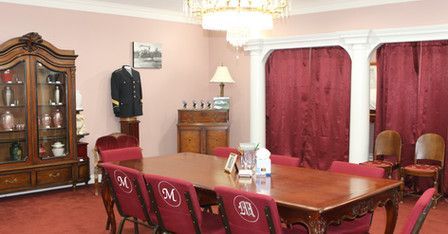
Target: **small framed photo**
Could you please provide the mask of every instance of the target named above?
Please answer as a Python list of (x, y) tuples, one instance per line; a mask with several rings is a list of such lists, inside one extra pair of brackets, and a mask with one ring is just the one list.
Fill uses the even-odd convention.
[(231, 172), (236, 169), (237, 154), (233, 153), (231, 153), (228, 158), (224, 169), (225, 172), (231, 174), (229, 173), (233, 173)]
[(162, 48), (160, 43), (135, 42), (133, 42), (133, 67), (138, 68), (145, 68), (160, 69), (162, 66)]

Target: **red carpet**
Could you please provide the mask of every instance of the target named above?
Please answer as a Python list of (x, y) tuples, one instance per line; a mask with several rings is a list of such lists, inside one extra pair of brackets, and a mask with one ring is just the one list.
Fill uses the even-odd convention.
[[(79, 188), (75, 191), (69, 189), (52, 191), (34, 194), (5, 198), (0, 199), (0, 234), (34, 234), (38, 233), (65, 234), (84, 234), (109, 233), (105, 229), (105, 223), (106, 217), (103, 205), (100, 197), (93, 196), (93, 186)], [(448, 233), (448, 203), (442, 199), (437, 208), (431, 210), (423, 227), (421, 233), (429, 234), (442, 233)], [(408, 197), (403, 204), (400, 205), (400, 209), (396, 232), (397, 234), (401, 228), (403, 223), (417, 198)], [(384, 208), (378, 208), (375, 212), (371, 233), (384, 233), (385, 221), (385, 215)], [(133, 227), (130, 223), (125, 226), (124, 233), (133, 233)], [(153, 233), (144, 227), (140, 228), (141, 233)]]

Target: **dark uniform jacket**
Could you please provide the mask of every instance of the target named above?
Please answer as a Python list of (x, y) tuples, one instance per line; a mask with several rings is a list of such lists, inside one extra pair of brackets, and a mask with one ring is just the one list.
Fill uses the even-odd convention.
[(123, 65), (123, 67), (116, 70), (112, 73), (111, 80), (111, 88), (112, 104), (114, 113), (116, 117), (129, 117), (138, 116), (142, 115), (142, 91), (141, 86), (140, 75), (138, 71), (132, 69), (132, 77)]

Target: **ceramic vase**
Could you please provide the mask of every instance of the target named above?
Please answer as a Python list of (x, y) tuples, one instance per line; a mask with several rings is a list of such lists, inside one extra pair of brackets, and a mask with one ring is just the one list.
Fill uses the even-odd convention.
[(43, 128), (50, 128), (51, 126), (52, 119), (50, 115), (46, 113), (46, 114), (43, 115), (41, 119), (41, 123)]
[(15, 142), (11, 144), (10, 149), (10, 160), (13, 161), (18, 161), (22, 160), (23, 151), (22, 150), (21, 146), (19, 142)]
[(58, 109), (54, 111), (52, 115), (53, 125), (58, 128), (62, 127), (62, 123), (63, 119), (61, 111)]
[(6, 86), (3, 90), (3, 102), (5, 106), (11, 106), (14, 96), (14, 91), (10, 88), (12, 87)]
[(54, 97), (56, 105), (58, 105), (60, 102), (60, 90), (59, 86), (55, 86)]
[(8, 111), (5, 112), (5, 113), (1, 115), (1, 120), (2, 126), (4, 130), (13, 130), (15, 124), (14, 122), (15, 120), (13, 114)]
[(9, 70), (5, 70), (2, 75), (2, 81), (5, 83), (11, 83), (13, 79), (13, 71), (8, 69)]
[(46, 155), (46, 150), (44, 146), (42, 145), (44, 144), (40, 144), (39, 151), (40, 156), (43, 157)]

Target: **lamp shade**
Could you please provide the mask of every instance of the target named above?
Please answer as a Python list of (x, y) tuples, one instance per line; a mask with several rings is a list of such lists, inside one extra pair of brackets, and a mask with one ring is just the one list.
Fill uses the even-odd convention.
[(218, 66), (216, 70), (214, 75), (210, 81), (212, 83), (235, 83), (235, 82), (232, 78), (228, 69), (226, 66)]

